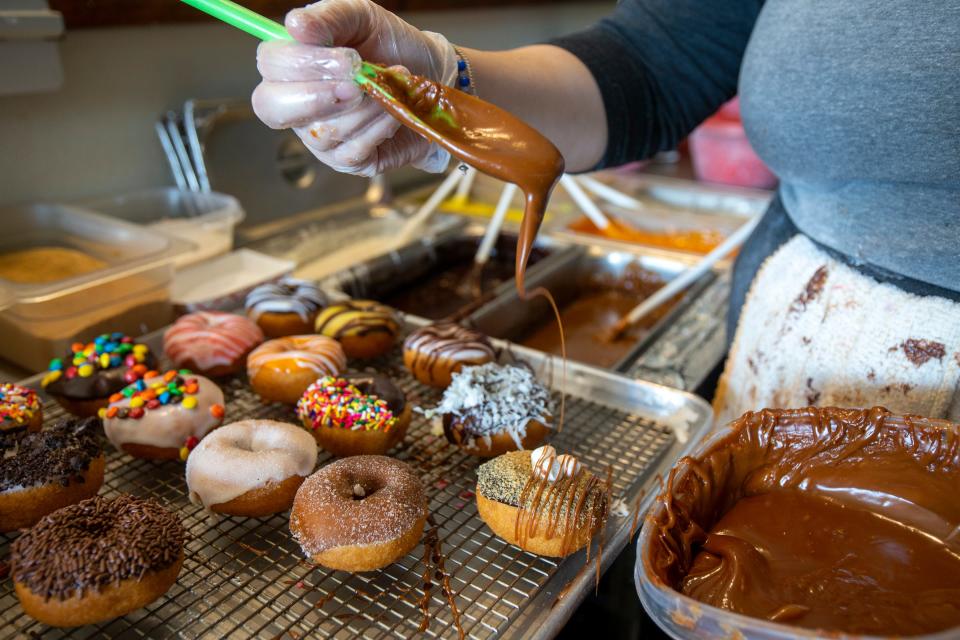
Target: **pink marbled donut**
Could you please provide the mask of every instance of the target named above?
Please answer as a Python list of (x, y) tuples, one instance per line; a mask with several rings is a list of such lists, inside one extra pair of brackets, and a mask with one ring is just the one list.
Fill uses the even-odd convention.
[(244, 316), (221, 312), (202, 311), (182, 316), (164, 334), (164, 350), (175, 365), (213, 377), (233, 374), (243, 369), (247, 354), (264, 340), (264, 335), (256, 323)]

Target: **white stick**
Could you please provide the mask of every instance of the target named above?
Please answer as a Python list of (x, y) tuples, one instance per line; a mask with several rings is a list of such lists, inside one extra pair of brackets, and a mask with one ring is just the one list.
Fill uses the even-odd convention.
[(610, 222), (595, 203), (589, 198), (572, 176), (565, 174), (560, 178), (560, 183), (583, 212), (599, 229), (604, 230), (609, 227)]
[(742, 244), (753, 230), (761, 217), (757, 216), (740, 227), (719, 245), (707, 254), (698, 262), (680, 274), (635, 307), (625, 318), (626, 325), (631, 326), (635, 324), (642, 318), (704, 275), (709, 270), (717, 263)]
[(469, 197), (471, 189), (477, 174), (477, 169), (468, 166), (466, 173), (458, 185), (455, 196), (459, 200), (467, 200)]
[(620, 191), (589, 176), (581, 175), (576, 178), (588, 191), (614, 205), (629, 209), (641, 210), (644, 209), (644, 204), (639, 200)]
[(409, 242), (418, 235), (420, 229), (429, 219), (442, 202), (463, 178), (465, 174), (457, 166), (443, 181), (420, 208), (408, 221), (403, 227), (397, 237), (397, 246), (401, 246)]
[(486, 263), (497, 238), (517, 188), (513, 183), (506, 183), (498, 201), (491, 220), (488, 225), (475, 257), (474, 263), (482, 265)]

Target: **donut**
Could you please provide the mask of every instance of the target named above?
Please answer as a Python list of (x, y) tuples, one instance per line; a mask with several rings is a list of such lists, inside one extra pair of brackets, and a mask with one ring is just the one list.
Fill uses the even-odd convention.
[(474, 366), (496, 361), (496, 356), (489, 340), (483, 333), (452, 323), (437, 323), (419, 329), (411, 333), (404, 342), (403, 349), (404, 364), (418, 381), (431, 387), (446, 388), (451, 383), (452, 375), (466, 366)]
[(148, 371), (156, 367), (157, 361), (147, 345), (138, 343), (121, 333), (101, 334), (91, 343), (74, 343), (63, 358), (55, 358), (50, 363), (48, 372), (41, 382), (42, 388), (68, 412), (79, 417), (91, 417), (108, 404), (110, 396), (127, 385), (139, 379)]
[(164, 351), (176, 367), (188, 369), (210, 377), (218, 377), (235, 374), (243, 369), (247, 354), (264, 340), (264, 335), (256, 323), (246, 317), (228, 313), (202, 311), (181, 316), (165, 333), (163, 343)]
[(296, 493), (305, 478), (313, 472), (318, 456), (316, 444), (310, 435), (298, 426), (271, 420), (245, 420), (223, 426), (201, 441), (188, 457), (186, 467), (186, 480), (191, 501), (214, 512), (238, 516), (261, 517), (289, 510)]
[(313, 329), (314, 321), (318, 312), (326, 303), (326, 297), (314, 283), (292, 278), (283, 278), (279, 282), (265, 284), (257, 287), (248, 294), (245, 305), (247, 315), (259, 326), (267, 337), (273, 338), (310, 333)]
[(315, 325), (315, 332), (335, 339), (341, 343), (347, 356), (351, 358), (366, 359), (378, 357), (391, 349), (395, 342), (400, 328), (400, 322), (395, 312), (389, 307), (370, 300), (349, 300), (330, 305), (318, 314)]
[(552, 429), (552, 404), (549, 391), (538, 382), (530, 370), (521, 366), (488, 363), (480, 366), (465, 367), (453, 375), (451, 385), (445, 390), (439, 405), (423, 412), (429, 418), (442, 415), (443, 430), (448, 441), (462, 448), (465, 452), (482, 457), (493, 457), (508, 451), (534, 448), (540, 445)]
[(295, 405), (311, 383), (323, 376), (337, 375), (346, 368), (347, 361), (342, 346), (335, 340), (324, 336), (307, 335), (286, 337), (267, 341), (252, 351), (247, 358), (247, 374), (252, 387), (264, 401)]
[(532, 451), (510, 451), (479, 466), (476, 494), (479, 515), (497, 536), (531, 553), (555, 557), (564, 557), (584, 547), (605, 524), (608, 507), (608, 486), (570, 454), (558, 455), (552, 446), (544, 446)]
[(112, 396), (109, 406), (101, 411), (106, 436), (116, 448), (138, 458), (153, 459), (185, 459), (188, 452), (211, 431), (222, 423), (225, 415), (224, 396), (218, 386), (208, 379), (185, 370), (171, 370), (164, 373), (148, 372), (145, 377)]
[(111, 500), (97, 496), (59, 510), (45, 517), (11, 544), (11, 570), (15, 591), (24, 611), (36, 620), (55, 627), (73, 627), (111, 620), (145, 606), (163, 595), (175, 582), (182, 566), (185, 531), (178, 517), (153, 500), (123, 495)]
[(340, 377), (324, 377), (311, 384), (297, 404), (297, 413), (303, 423), (323, 449), (337, 456), (348, 456), (366, 454), (383, 454), (403, 439), (410, 423), (412, 408), (407, 404), (405, 394), (387, 377), (375, 374), (350, 374)]
[(95, 418), (80, 419), (69, 417), (60, 420), (44, 431), (26, 434), (19, 442), (14, 454), (0, 457), (0, 531), (7, 532), (30, 526), (51, 512), (97, 494), (103, 483), (105, 460), (100, 444), (98, 431), (99, 421)]
[(10, 383), (1, 383), (0, 388), (0, 450), (13, 446), (19, 438), (23, 437), (26, 433), (39, 431), (43, 422), (43, 413), (40, 401), (36, 392), (26, 387)]
[(290, 530), (308, 558), (327, 568), (354, 572), (371, 571), (388, 565), (412, 550), (420, 541), (427, 515), (427, 502), (420, 479), (408, 464), (389, 457), (364, 455), (340, 459), (314, 473), (302, 484), (295, 497), (290, 518)]

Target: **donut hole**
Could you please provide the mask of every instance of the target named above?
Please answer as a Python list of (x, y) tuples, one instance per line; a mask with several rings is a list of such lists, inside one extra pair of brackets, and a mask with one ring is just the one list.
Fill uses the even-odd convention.
[(384, 484), (380, 479), (362, 476), (352, 476), (347, 478), (347, 487), (350, 498), (355, 501), (362, 501), (372, 496), (383, 488)]

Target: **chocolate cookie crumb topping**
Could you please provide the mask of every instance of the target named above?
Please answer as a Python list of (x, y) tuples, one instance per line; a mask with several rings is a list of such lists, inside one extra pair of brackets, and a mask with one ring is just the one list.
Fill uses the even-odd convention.
[(20, 441), (15, 455), (0, 459), (0, 491), (57, 483), (67, 487), (71, 482), (83, 482), (81, 473), (89, 468), (91, 461), (101, 455), (102, 451), (98, 436), (99, 418), (80, 419), (64, 418), (44, 431), (28, 434)]

